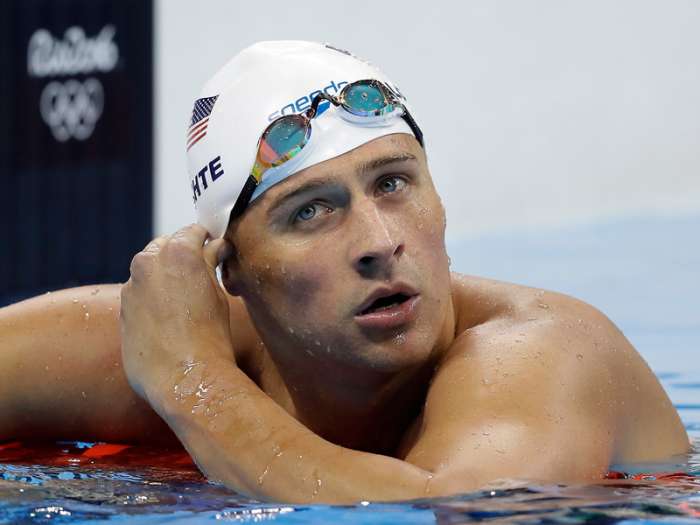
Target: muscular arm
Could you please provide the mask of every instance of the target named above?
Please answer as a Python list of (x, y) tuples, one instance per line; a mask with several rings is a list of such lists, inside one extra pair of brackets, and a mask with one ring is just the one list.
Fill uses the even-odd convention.
[(65, 290), (37, 297), (0, 309), (0, 439), (28, 438), (39, 439), (88, 439), (135, 442), (167, 442), (173, 440), (172, 433), (152, 409), (131, 390), (124, 374), (121, 361), (119, 322), (119, 294), (121, 285), (100, 285)]
[[(249, 495), (294, 502), (317, 501), (343, 503), (366, 499), (387, 500), (439, 496), (476, 489), (501, 478), (546, 481), (582, 481), (599, 479), (609, 464), (613, 446), (610, 412), (600, 411), (586, 400), (579, 409), (568, 399), (578, 391), (575, 385), (557, 392), (558, 379), (567, 375), (565, 363), (528, 363), (517, 370), (506, 356), (508, 340), (484, 334), (467, 334), (456, 342), (454, 357), (444, 364), (435, 379), (428, 398), (421, 435), (405, 460), (342, 448), (318, 437), (284, 412), (242, 374), (231, 361), (219, 360), (189, 362), (160, 393), (149, 398), (168, 422), (207, 475)], [(490, 348), (503, 354), (503, 364), (472, 360), (469, 351), (486, 343), (489, 338)], [(521, 349), (536, 358), (540, 341), (535, 341)], [(563, 375), (542, 384), (544, 375), (557, 370)], [(542, 370), (528, 371), (534, 364)]]
[[(447, 495), (485, 487), (500, 480), (587, 483), (601, 479), (616, 456), (623, 453), (629, 385), (616, 381), (617, 365), (608, 352), (635, 352), (607, 319), (590, 307), (579, 307), (571, 325), (566, 316), (533, 322), (529, 328), (510, 319), (495, 320), (465, 332), (456, 342), (434, 378), (425, 407), (422, 425), (418, 438), (404, 460), (347, 449), (323, 440), (285, 413), (227, 360), (200, 361), (177, 373), (167, 389), (151, 399), (208, 477), (222, 481), (234, 489), (254, 496), (294, 502), (317, 501), (343, 503), (369, 499), (377, 501)], [(658, 460), (687, 451), (688, 443), (681, 429), (667, 441), (646, 447), (647, 460)], [(671, 407), (666, 407), (657, 415), (675, 425), (677, 417)], [(627, 372), (642, 375), (644, 371), (631, 369)]]

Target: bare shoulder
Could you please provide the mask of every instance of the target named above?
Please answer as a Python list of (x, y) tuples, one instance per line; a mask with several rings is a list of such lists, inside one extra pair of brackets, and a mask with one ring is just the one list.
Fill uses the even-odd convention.
[(622, 462), (658, 459), (685, 452), (688, 447), (688, 439), (676, 411), (651, 370), (623, 334), (608, 317), (594, 306), (564, 294), (480, 278), (453, 274), (453, 299), (458, 318), (458, 334), (436, 377), (464, 377), (463, 384), (470, 396), (482, 398), (488, 407), (521, 417), (526, 412), (536, 424), (574, 419), (573, 415), (578, 414), (579, 425), (599, 426), (598, 436), (609, 436), (614, 460)]
[(564, 322), (574, 320), (579, 324), (583, 324), (585, 320), (603, 325), (611, 325), (609, 319), (601, 312), (591, 305), (573, 297), (547, 290), (479, 277), (460, 274), (452, 272), (452, 291), (458, 319), (458, 327), (463, 329), (497, 319), (508, 319), (511, 323), (558, 319)]

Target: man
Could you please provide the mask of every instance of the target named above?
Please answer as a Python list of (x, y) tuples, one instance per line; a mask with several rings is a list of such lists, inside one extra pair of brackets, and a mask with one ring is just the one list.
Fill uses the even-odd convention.
[[(444, 243), (445, 215), (429, 174), (421, 133), (398, 89), (374, 67), (330, 46), (301, 42), (266, 42), (244, 50), (209, 82), (195, 105), (187, 142), (191, 181), (199, 223), (153, 241), (133, 259), (129, 283), (120, 287), (85, 288), (37, 298), (3, 310), (0, 321), (2, 399), (7, 400), (1, 435), (15, 437), (38, 431), (41, 435), (121, 440), (168, 435), (164, 420), (207, 476), (247, 495), (294, 502), (345, 502), (442, 496), (505, 482), (594, 482), (613, 464), (661, 461), (688, 451), (688, 438), (673, 407), (651, 371), (614, 324), (591, 306), (555, 293), (450, 273)], [(226, 294), (215, 276), (219, 264)]]

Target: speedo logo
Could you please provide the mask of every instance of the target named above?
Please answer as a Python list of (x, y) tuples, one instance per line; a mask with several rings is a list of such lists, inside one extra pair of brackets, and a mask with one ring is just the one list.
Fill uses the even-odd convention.
[[(344, 81), (336, 82), (332, 80), (328, 85), (320, 89), (315, 90), (285, 105), (280, 109), (272, 113), (268, 117), (269, 122), (283, 115), (295, 113), (299, 113), (310, 107), (313, 99), (319, 94), (324, 93), (328, 95), (336, 95), (349, 81)], [(329, 108), (329, 102), (323, 101), (318, 107), (317, 115), (321, 114)]]

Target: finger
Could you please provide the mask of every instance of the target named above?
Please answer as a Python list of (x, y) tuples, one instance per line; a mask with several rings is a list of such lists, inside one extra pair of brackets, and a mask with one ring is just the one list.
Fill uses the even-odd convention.
[(155, 238), (149, 242), (147, 246), (141, 251), (147, 252), (151, 252), (158, 253), (167, 242), (167, 236), (163, 235)]
[(205, 241), (209, 236), (208, 231), (201, 225), (194, 223), (184, 227), (175, 232), (171, 237), (172, 239), (194, 247), (201, 248)]
[(207, 243), (203, 249), (203, 257), (208, 267), (213, 270), (231, 254), (232, 250), (231, 244), (223, 238), (218, 238)]

